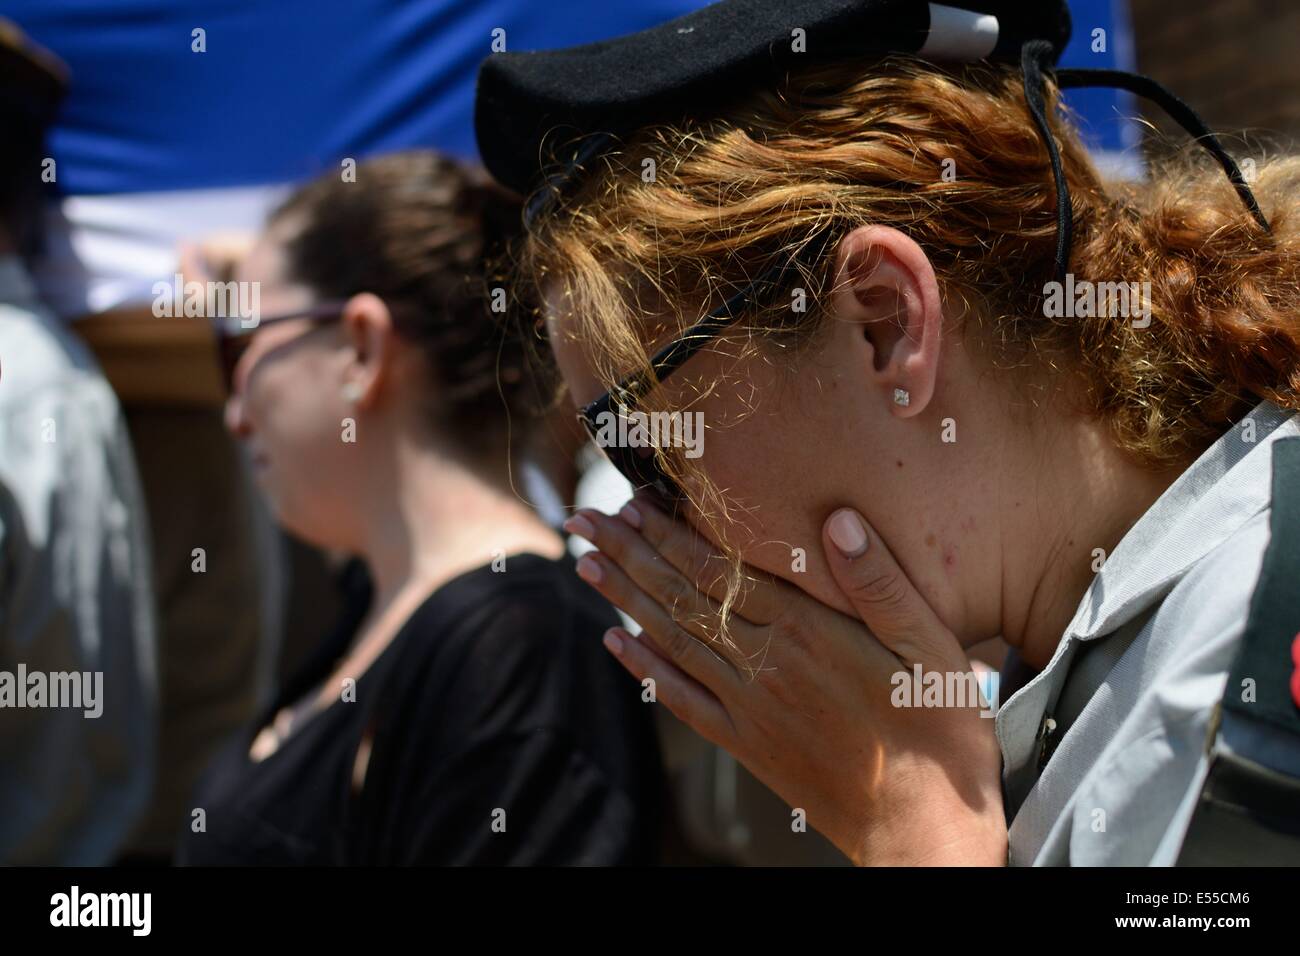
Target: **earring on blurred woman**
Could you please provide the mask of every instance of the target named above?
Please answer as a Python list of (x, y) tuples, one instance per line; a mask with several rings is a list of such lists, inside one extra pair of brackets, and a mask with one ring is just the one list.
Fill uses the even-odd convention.
[(910, 394), (908, 390), (896, 387), (893, 393), (893, 402), (901, 407), (907, 407), (910, 403)]
[(343, 385), (340, 393), (343, 400), (352, 405), (358, 404), (362, 394), (362, 388), (360, 384), (350, 380)]

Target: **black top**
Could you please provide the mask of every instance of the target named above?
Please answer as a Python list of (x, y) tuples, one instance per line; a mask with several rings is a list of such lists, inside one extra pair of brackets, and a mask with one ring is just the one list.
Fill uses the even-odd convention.
[[(298, 727), (269, 758), (254, 764), (247, 754), (254, 736), (279, 710), (327, 680), (369, 605), (369, 583), (363, 583), (338, 629), (258, 719), (219, 754), (200, 781), (193, 806), (205, 810), (206, 832), (192, 833), (193, 819), (182, 836), (179, 862), (186, 864), (402, 865), (407, 864), (628, 864), (653, 862), (658, 839), (661, 773), (650, 705), (642, 702), (640, 687), (601, 646), (601, 635), (619, 619), (605, 602), (574, 577), (572, 558), (551, 561), (532, 554), (508, 557), (503, 573), (484, 566), (452, 580), (427, 598), (355, 684), (355, 703), (339, 699)], [(355, 794), (351, 782), (358, 747), (367, 731), (374, 740), (363, 787)]]

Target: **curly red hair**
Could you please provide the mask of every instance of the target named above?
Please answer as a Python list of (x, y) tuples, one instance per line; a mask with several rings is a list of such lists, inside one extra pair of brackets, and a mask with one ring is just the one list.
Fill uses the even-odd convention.
[[(1183, 160), (1160, 168), (1148, 183), (1105, 184), (1069, 123), (1051, 109), (1072, 202), (1075, 229), (1069, 271), (1092, 282), (1149, 283), (1151, 324), (1144, 328), (1117, 316), (1048, 318), (1043, 307), (1044, 281), (1052, 277), (1056, 236), (1055, 190), (1045, 148), (1025, 103), (1019, 72), (985, 64), (944, 69), (907, 57), (891, 57), (871, 67), (846, 62), (798, 73), (705, 121), (688, 120), (644, 129), (598, 161), (580, 190), (537, 224), (521, 250), (525, 277), (560, 290), (608, 385), (646, 362), (648, 296), (679, 308), (678, 331), (699, 318), (694, 308), (743, 283), (762, 260), (796, 251), (827, 227), (841, 234), (859, 225), (885, 224), (905, 232), (921, 245), (934, 265), (948, 309), (978, 328), (978, 340), (1002, 367), (1079, 376), (1087, 412), (1107, 421), (1118, 445), (1154, 468), (1191, 459), (1261, 398), (1300, 410), (1300, 234), (1296, 222), (1300, 157), (1259, 161), (1253, 189), (1273, 228), (1269, 234), (1253, 221), (1219, 167)], [(821, 318), (816, 309), (792, 316), (786, 298), (747, 321), (756, 337), (815, 334)], [(826, 288), (828, 256), (805, 271), (804, 278), (818, 293)], [(1049, 82), (1049, 104), (1058, 104), (1059, 93)]]

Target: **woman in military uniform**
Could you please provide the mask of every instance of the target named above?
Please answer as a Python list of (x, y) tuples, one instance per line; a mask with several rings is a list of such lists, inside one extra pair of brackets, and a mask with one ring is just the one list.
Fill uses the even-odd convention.
[[(589, 423), (612, 411), (704, 415), (702, 455), (605, 448), (643, 492), (616, 517), (580, 511), (567, 526), (596, 545), (578, 573), (644, 628), (608, 632), (605, 646), (679, 717), (734, 755), (857, 863), (1166, 863), (1297, 844), (1216, 830), (1233, 779), (1253, 794), (1242, 818), (1275, 823), (1300, 770), (1292, 727), (1300, 700), (1287, 647), (1299, 628), (1296, 561), (1281, 543), (1296, 515), (1285, 486), (1299, 482), (1300, 236), (1295, 210), (1300, 159), (1263, 162), (1251, 186), (1192, 112), (1145, 77), (1052, 69), (1070, 30), (1063, 4), (975, 4), (979, 13), (921, 3), (729, 1), (643, 34), (584, 49), (490, 58), (480, 76), (478, 128), (485, 161), (501, 180), (532, 195), (529, 238), (519, 258), (573, 401)], [(1222, 170), (1183, 160), (1137, 188), (1104, 182), (1056, 105), (1062, 86), (1116, 84), (1158, 100), (1206, 146)], [(1012, 649), (996, 718), (960, 689), (970, 646), (999, 635)], [(901, 676), (923, 692), (900, 696)]]

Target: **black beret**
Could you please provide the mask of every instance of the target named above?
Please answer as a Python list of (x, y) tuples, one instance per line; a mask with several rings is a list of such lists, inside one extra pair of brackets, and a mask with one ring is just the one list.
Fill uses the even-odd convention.
[(68, 89), (68, 70), (63, 62), (47, 50), (33, 43), (9, 20), (0, 17), (0, 113), (8, 123), (20, 119), (41, 130), (53, 121)]
[(860, 55), (865, 58), (891, 53), (915, 54), (935, 61), (1019, 60), (1022, 45), (1029, 40), (1046, 40), (1054, 63), (1070, 37), (1070, 20), (1065, 0), (957, 0), (961, 7), (914, 0), (724, 0), (648, 30), (602, 42), (551, 51), (492, 54), (482, 63), (478, 79), (475, 126), (483, 163), (499, 181), (526, 195), (539, 185), (544, 166), (558, 159), (548, 151), (596, 133), (619, 135), (690, 112), (699, 116), (722, 96), (733, 95), (801, 64)]

